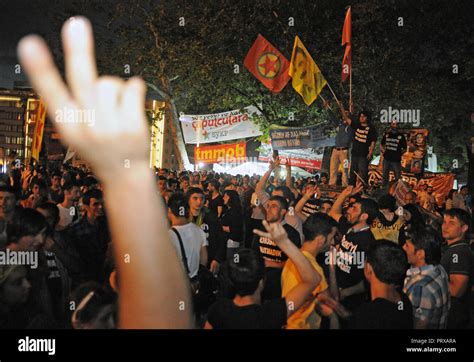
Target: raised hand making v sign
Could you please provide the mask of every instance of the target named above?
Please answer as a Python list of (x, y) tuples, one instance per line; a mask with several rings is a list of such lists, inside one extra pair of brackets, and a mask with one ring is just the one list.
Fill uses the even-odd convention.
[[(95, 61), (92, 27), (86, 18), (76, 17), (67, 21), (61, 31), (65, 55), (66, 78), (69, 88), (64, 82), (44, 41), (38, 36), (29, 36), (21, 40), (18, 47), (19, 58), (35, 89), (46, 102), (49, 115), (55, 122), (64, 142), (74, 148), (92, 167), (104, 185), (105, 195), (120, 282), (120, 327), (125, 328), (191, 328), (191, 308), (187, 281), (177, 253), (168, 237), (165, 210), (154, 187), (154, 177), (148, 163), (149, 137), (144, 109), (144, 104), (146, 89), (143, 80), (136, 78), (125, 81), (116, 77), (98, 77)], [(65, 112), (75, 115), (73, 119), (63, 117)], [(86, 113), (91, 119), (84, 119)]]

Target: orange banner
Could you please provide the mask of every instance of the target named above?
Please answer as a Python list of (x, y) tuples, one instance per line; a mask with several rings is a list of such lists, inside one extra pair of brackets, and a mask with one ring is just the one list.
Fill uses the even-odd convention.
[(428, 174), (420, 180), (414, 190), (417, 191), (421, 190), (424, 184), (432, 187), (434, 192), (433, 192), (439, 207), (447, 196), (449, 192), (453, 187), (454, 183), (455, 175), (451, 173), (441, 173), (439, 174)]
[(44, 103), (40, 100), (38, 103), (35, 113), (34, 118), (36, 124), (35, 127), (31, 149), (31, 157), (39, 161), (39, 154), (41, 150), (42, 141), (46, 115), (46, 107)]
[(244, 141), (243, 143), (227, 144), (211, 146), (207, 146), (195, 147), (195, 163), (232, 163), (245, 162), (246, 158), (246, 144)]

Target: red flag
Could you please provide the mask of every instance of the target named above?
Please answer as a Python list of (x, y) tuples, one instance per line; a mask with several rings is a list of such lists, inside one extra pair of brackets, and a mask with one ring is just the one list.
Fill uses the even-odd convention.
[(342, 35), (342, 46), (347, 44), (342, 64), (342, 69), (341, 76), (342, 82), (346, 81), (351, 71), (351, 31), (351, 8), (349, 7), (347, 11), (344, 23)]
[(279, 93), (287, 84), (290, 78), (288, 74), (289, 62), (278, 50), (261, 35), (259, 34), (249, 51), (244, 61), (245, 67), (272, 92)]
[(342, 44), (340, 45), (344, 46), (346, 44), (351, 44), (351, 8), (349, 7), (346, 13), (346, 15), (343, 28), (342, 37)]
[(349, 43), (346, 47), (344, 56), (343, 58), (341, 76), (342, 82), (345, 82), (349, 75), (350, 75), (351, 67), (351, 60), (352, 56), (351, 51), (351, 46)]

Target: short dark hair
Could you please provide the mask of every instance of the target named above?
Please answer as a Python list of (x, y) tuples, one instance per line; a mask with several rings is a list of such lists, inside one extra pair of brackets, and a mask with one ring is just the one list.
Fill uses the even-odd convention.
[(37, 178), (33, 178), (31, 181), (30, 185), (31, 189), (34, 185), (36, 185), (41, 189), (47, 189), (47, 185), (45, 181), (43, 179)]
[(382, 282), (387, 284), (402, 285), (408, 266), (408, 262), (406, 254), (402, 248), (402, 247), (389, 240), (382, 239), (370, 244), (367, 254), (367, 263), (371, 265), (377, 278)]
[(185, 198), (187, 203), (188, 202), (190, 198), (193, 194), (200, 194), (204, 195), (204, 191), (201, 188), (197, 187), (192, 187), (188, 189), (188, 190), (185, 194)]
[(294, 200), (294, 196), (290, 189), (286, 186), (282, 186), (284, 185), (275, 187), (274, 191), (280, 191), (283, 193), (283, 197), (290, 203)]
[(159, 181), (167, 181), (167, 178), (163, 176), (158, 176), (157, 179)]
[(378, 206), (376, 202), (374, 200), (365, 198), (359, 198), (357, 202), (361, 204), (361, 214), (364, 213), (368, 214), (367, 220), (367, 224), (372, 224), (372, 223), (377, 216), (378, 214)]
[(269, 201), (277, 201), (282, 209), (288, 210), (289, 206), (289, 204), (287, 200), (284, 197), (280, 196), (273, 196), (269, 198)]
[(229, 279), (233, 287), (235, 293), (240, 296), (252, 295), (256, 290), (260, 281), (265, 277), (265, 266), (263, 258), (255, 251), (251, 249), (240, 249), (228, 262), (228, 273)]
[(321, 205), (325, 203), (330, 204), (331, 206), (335, 203), (331, 200), (327, 199), (322, 199), (321, 201)]
[(397, 206), (395, 197), (389, 194), (388, 194), (381, 196), (378, 200), (378, 205), (379, 209), (387, 209), (393, 212), (397, 209)]
[(174, 184), (176, 184), (179, 182), (175, 179), (167, 179), (167, 183), (169, 187)]
[(64, 183), (62, 187), (63, 190), (68, 191), (70, 192), (74, 187), (78, 187), (79, 189), (79, 184), (77, 182), (73, 181), (68, 181)]
[(174, 193), (169, 197), (167, 205), (168, 207), (171, 211), (176, 217), (183, 217), (188, 218), (189, 216), (189, 208), (187, 200), (182, 192), (178, 192)]
[(209, 182), (209, 184), (213, 186), (216, 190), (219, 190), (221, 185), (219, 181), (215, 179), (211, 179)]
[(465, 235), (469, 234), (470, 230), (471, 217), (469, 213), (465, 210), (458, 208), (451, 208), (453, 209), (446, 210), (444, 214), (446, 217), (446, 215), (458, 219), (462, 225), (467, 225), (468, 229), (465, 233)]
[(40, 204), (36, 207), (36, 209), (40, 209), (48, 211), (51, 215), (53, 221), (53, 225), (56, 226), (60, 219), (60, 215), (58, 207), (53, 203), (47, 201)]
[(85, 177), (82, 183), (83, 186), (90, 187), (94, 185), (98, 184), (98, 180), (94, 177), (92, 176), (89, 176)]
[(14, 213), (12, 219), (8, 222), (7, 227), (7, 235), (8, 239), (7, 243), (17, 243), (22, 237), (29, 236), (34, 236), (43, 230), (47, 228), (47, 223), (45, 217), (35, 209), (27, 208), (17, 208)]
[(358, 115), (358, 121), (359, 119), (361, 114), (362, 114), (366, 115), (368, 124), (372, 119), (372, 115), (370, 111), (366, 109), (365, 109), (361, 111), (360, 111)]
[(90, 201), (93, 197), (94, 198), (98, 200), (102, 200), (103, 198), (103, 194), (101, 190), (97, 189), (92, 189), (88, 191), (83, 195), (83, 204), (87, 205), (88, 206), (90, 205)]
[(420, 250), (425, 250), (425, 260), (427, 264), (439, 265), (441, 258), (441, 248), (442, 240), (440, 234), (435, 230), (431, 227), (427, 226), (429, 227), (417, 228), (407, 233), (407, 239), (411, 241), (415, 248), (415, 251)]
[(16, 194), (16, 190), (11, 186), (7, 185), (3, 185), (1, 186), (0, 187), (0, 192), (4, 192), (13, 194), (14, 196), (15, 194), (15, 199), (17, 195)]
[(338, 225), (336, 221), (328, 215), (323, 213), (315, 213), (310, 215), (303, 224), (303, 232), (305, 241), (312, 241), (316, 237), (320, 235), (327, 237), (332, 231), (333, 227), (337, 227)]

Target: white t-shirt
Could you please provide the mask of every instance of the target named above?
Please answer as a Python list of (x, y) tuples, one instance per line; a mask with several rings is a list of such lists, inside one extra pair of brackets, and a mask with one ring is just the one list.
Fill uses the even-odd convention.
[[(174, 226), (180, 235), (182, 240), (188, 263), (189, 272), (189, 277), (191, 278), (197, 275), (199, 269), (200, 255), (201, 248), (208, 245), (208, 243), (205, 234), (202, 229), (193, 223), (189, 223), (185, 225)], [(182, 260), (181, 250), (178, 238), (174, 231), (169, 230), (169, 234), (174, 243), (177, 250), (180, 260)]]
[(68, 225), (72, 223), (74, 217), (74, 213), (77, 212), (74, 207), (68, 208), (63, 207), (61, 204), (57, 204), (59, 211), (60, 220), (59, 221), (57, 227), (58, 230), (61, 230), (67, 227)]

